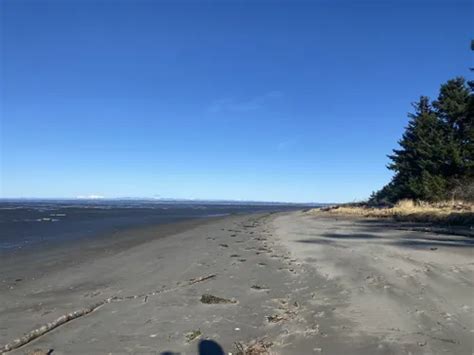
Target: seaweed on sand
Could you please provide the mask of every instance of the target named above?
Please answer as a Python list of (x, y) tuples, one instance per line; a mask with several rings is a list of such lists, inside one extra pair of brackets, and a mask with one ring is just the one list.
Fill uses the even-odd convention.
[(237, 303), (235, 300), (218, 297), (210, 294), (203, 294), (200, 299), (201, 303), (208, 304), (233, 304)]
[(189, 343), (190, 342), (196, 339), (202, 335), (202, 333), (198, 328), (197, 330), (193, 330), (193, 331), (186, 334), (186, 339)]
[(274, 343), (263, 340), (257, 340), (247, 345), (237, 342), (236, 341), (235, 346), (237, 350), (236, 354), (239, 355), (263, 355), (270, 354), (269, 349), (273, 344)]

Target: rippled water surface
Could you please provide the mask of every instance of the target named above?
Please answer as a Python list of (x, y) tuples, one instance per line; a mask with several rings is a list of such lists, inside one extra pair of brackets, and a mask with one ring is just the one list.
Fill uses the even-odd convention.
[(170, 202), (166, 203), (150, 201), (59, 201), (0, 201), (0, 252), (7, 252), (13, 250), (63, 241), (76, 240), (125, 228), (177, 222), (195, 218), (206, 218), (238, 213), (247, 213), (261, 211), (281, 211), (301, 208), (305, 206), (297, 205), (240, 204), (230, 203), (192, 203)]

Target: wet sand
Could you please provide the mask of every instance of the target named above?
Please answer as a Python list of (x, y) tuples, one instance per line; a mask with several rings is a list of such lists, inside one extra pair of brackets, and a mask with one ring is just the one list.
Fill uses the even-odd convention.
[[(267, 346), (271, 352), (284, 354), (339, 353), (362, 354), (372, 353), (387, 354), (471, 354), (473, 350), (473, 240), (468, 238), (398, 230), (391, 224), (310, 216), (302, 212), (235, 216), (182, 224), (124, 231), (116, 238), (106, 238), (75, 250), (57, 248), (49, 253), (35, 256), (30, 254), (0, 260), (0, 346), (67, 313), (107, 299), (111, 300), (87, 315), (68, 322), (11, 353), (22, 354), (33, 349), (54, 350), (53, 354), (152, 353), (166, 352), (197, 353), (200, 340), (213, 339), (227, 352), (237, 353), (239, 349), (257, 341)], [(203, 304), (200, 297), (207, 294), (226, 299), (229, 303)]]

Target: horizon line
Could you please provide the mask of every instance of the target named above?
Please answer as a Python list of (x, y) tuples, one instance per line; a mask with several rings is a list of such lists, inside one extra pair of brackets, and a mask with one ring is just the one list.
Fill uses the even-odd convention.
[(317, 205), (321, 205), (336, 204), (336, 202), (303, 202), (281, 201), (256, 200), (232, 199), (215, 199), (193, 198), (168, 198), (146, 197), (129, 197), (125, 196), (121, 197), (109, 197), (97, 196), (93, 197), (85, 196), (79, 196), (77, 197), (0, 197), (0, 201), (4, 201), (11, 200), (9, 201), (22, 200), (38, 200), (61, 201), (96, 201), (94, 202), (103, 201), (145, 201), (168, 202), (223, 202), (246, 203), (257, 203), (280, 204)]

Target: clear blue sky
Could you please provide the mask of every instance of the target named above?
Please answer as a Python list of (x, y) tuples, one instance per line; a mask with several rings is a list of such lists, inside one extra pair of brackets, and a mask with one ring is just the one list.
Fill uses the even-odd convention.
[(1, 197), (74, 197), (80, 195), (122, 196), (337, 202), (364, 198), (390, 180), (386, 155), (394, 148), (406, 124), (410, 103), (423, 94), (434, 97), (441, 83), (457, 75), (469, 76), (473, 7), (471, 1), (444, 0), (358, 1), (351, 0), (279, 1), (83, 1), (0, 0), (2, 40), (1, 59), (2, 72)]

